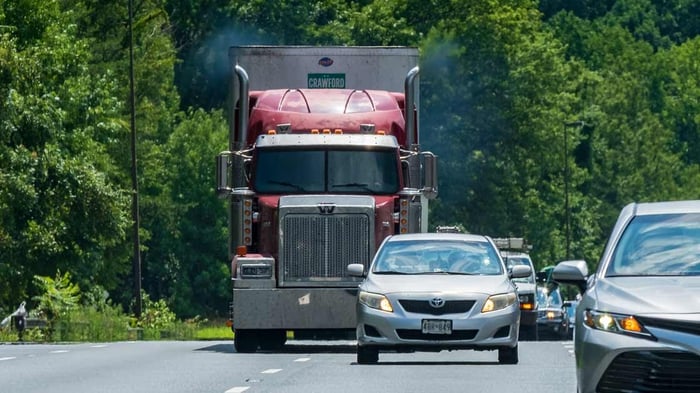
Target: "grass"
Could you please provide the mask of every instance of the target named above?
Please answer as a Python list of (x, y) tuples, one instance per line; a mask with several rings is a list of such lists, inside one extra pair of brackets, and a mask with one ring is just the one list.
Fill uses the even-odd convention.
[[(233, 333), (230, 328), (226, 326), (225, 321), (208, 321), (200, 323), (175, 322), (164, 328), (129, 328), (126, 320), (119, 318), (108, 318), (102, 319), (92, 315), (87, 318), (58, 324), (53, 329), (39, 328), (25, 330), (22, 339), (26, 342), (95, 342), (133, 340), (233, 340)], [(0, 330), (0, 342), (20, 342), (18, 333), (9, 327)]]
[(233, 337), (233, 333), (229, 327), (222, 323), (211, 324), (207, 324), (207, 326), (202, 326), (198, 328), (195, 332), (194, 339), (199, 340), (231, 340)]

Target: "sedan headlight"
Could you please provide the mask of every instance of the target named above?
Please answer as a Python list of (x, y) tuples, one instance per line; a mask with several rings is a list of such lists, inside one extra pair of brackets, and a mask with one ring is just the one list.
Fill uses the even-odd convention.
[(624, 334), (629, 334), (637, 336), (652, 337), (652, 336), (637, 319), (633, 316), (628, 315), (603, 312), (592, 310), (584, 310), (584, 316), (583, 323), (587, 326), (594, 329), (599, 330)]
[(484, 304), (481, 311), (483, 313), (500, 310), (505, 308), (515, 303), (516, 299), (516, 293), (507, 293), (505, 294), (492, 295), (488, 298)]
[(363, 291), (359, 291), (359, 302), (371, 308), (372, 308), (387, 312), (393, 312), (393, 308), (390, 301), (386, 296), (379, 294)]

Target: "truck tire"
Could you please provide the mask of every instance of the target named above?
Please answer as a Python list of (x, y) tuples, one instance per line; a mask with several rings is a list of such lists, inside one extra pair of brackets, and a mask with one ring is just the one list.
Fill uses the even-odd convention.
[(517, 364), (519, 360), (518, 357), (518, 347), (517, 345), (514, 347), (510, 347), (502, 348), (498, 349), (498, 360), (500, 364)]
[(285, 330), (262, 330), (258, 332), (258, 339), (261, 350), (281, 350), (286, 342), (287, 339)]
[(378, 349), (374, 348), (362, 346), (357, 346), (357, 364), (374, 364), (378, 362)]
[(256, 330), (234, 330), (234, 345), (236, 352), (241, 353), (253, 353), (257, 351), (258, 345), (258, 336)]
[(538, 330), (536, 325), (520, 325), (519, 339), (522, 341), (538, 341), (539, 339), (538, 334)]

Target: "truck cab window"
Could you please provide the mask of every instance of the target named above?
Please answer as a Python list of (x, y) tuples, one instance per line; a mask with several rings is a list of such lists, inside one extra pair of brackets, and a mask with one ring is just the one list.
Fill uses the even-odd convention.
[(261, 149), (258, 153), (254, 175), (254, 187), (257, 192), (269, 194), (320, 193), (355, 194), (393, 194), (400, 189), (398, 174), (399, 163), (394, 150), (297, 150)]

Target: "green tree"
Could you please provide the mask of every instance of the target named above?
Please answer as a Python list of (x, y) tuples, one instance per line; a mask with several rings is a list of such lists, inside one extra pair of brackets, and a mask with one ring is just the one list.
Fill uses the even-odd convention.
[(34, 275), (47, 276), (58, 270), (71, 272), (80, 284), (103, 281), (106, 287), (115, 288), (115, 275), (124, 271), (123, 241), (128, 222), (125, 212), (127, 198), (121, 187), (105, 174), (114, 169), (114, 163), (105, 153), (114, 137), (125, 131), (119, 118), (120, 102), (115, 97), (116, 84), (106, 75), (89, 72), (90, 49), (87, 42), (77, 37), (73, 13), (61, 10), (59, 1), (8, 0), (0, 4), (3, 32), (0, 36), (0, 72), (2, 76), (0, 110), (0, 239), (0, 279), (9, 284), (0, 291), (0, 304), (10, 304), (37, 295), (31, 284)]
[(227, 216), (225, 205), (216, 197), (213, 159), (218, 152), (227, 146), (228, 128), (220, 110), (209, 114), (200, 109), (187, 114), (174, 130), (164, 149), (166, 153), (163, 164), (168, 170), (163, 179), (167, 192), (160, 196), (163, 200), (162, 204), (170, 207), (168, 214), (161, 217), (160, 225), (152, 230), (151, 243), (159, 243), (160, 247), (150, 247), (144, 254), (144, 260), (161, 262), (149, 265), (149, 274), (154, 278), (146, 284), (147, 291), (154, 296), (169, 299), (172, 308), (178, 315), (189, 317), (199, 315), (226, 315), (230, 298), (230, 273), (227, 258)]
[[(553, 36), (542, 27), (535, 2), (526, 1), (512, 2), (490, 1), (486, 2), (452, 2), (450, 16), (439, 22), (423, 45), (422, 78), (423, 107), (422, 128), (425, 145), (441, 157), (440, 203), (432, 210), (434, 220), (448, 224), (453, 220), (463, 223), (468, 231), (497, 236), (524, 236), (535, 245), (535, 259), (550, 262), (564, 254), (564, 176), (565, 158), (563, 144), (563, 126), (578, 103), (576, 92), (581, 82), (576, 65), (567, 64), (564, 57), (564, 49)], [(584, 175), (572, 165), (572, 182)]]

